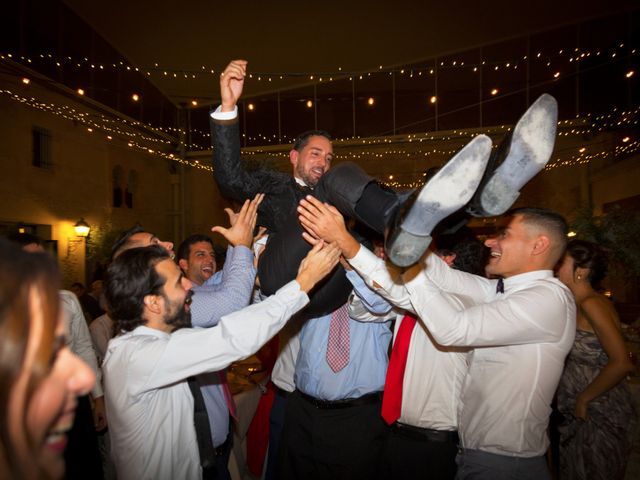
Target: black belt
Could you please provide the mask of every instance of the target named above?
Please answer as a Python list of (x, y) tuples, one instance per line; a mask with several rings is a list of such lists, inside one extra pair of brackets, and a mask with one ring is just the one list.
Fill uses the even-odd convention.
[(438, 430), (413, 426), (405, 424), (396, 421), (392, 426), (393, 431), (410, 438), (421, 440), (427, 440), (435, 442), (450, 443), (458, 444), (459, 442), (458, 431), (452, 431)]
[(319, 409), (338, 409), (373, 404), (381, 401), (382, 397), (382, 392), (376, 392), (364, 395), (360, 397), (337, 400), (333, 401), (321, 400), (306, 394), (300, 391), (298, 391), (301, 397), (310, 404)]

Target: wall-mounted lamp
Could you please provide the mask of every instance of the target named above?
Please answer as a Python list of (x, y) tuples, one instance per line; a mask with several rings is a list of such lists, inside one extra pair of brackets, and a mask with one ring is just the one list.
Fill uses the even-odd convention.
[(86, 237), (88, 236), (90, 231), (90, 227), (88, 223), (85, 222), (83, 218), (82, 218), (74, 225), (74, 229), (77, 236), (82, 237)]

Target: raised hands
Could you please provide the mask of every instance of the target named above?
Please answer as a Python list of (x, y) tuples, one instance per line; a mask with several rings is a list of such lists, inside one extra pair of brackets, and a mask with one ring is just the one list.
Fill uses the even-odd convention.
[(296, 279), (299, 284), (301, 289), (307, 293), (335, 267), (339, 260), (340, 255), (340, 251), (336, 243), (328, 244), (318, 240), (313, 247), (301, 262)]
[(231, 208), (225, 208), (225, 212), (228, 214), (231, 226), (230, 228), (225, 228), (221, 226), (214, 226), (211, 230), (224, 236), (232, 246), (244, 246), (251, 248), (254, 239), (253, 234), (256, 224), (258, 207), (264, 198), (264, 194), (259, 193), (251, 200), (246, 200), (238, 213), (234, 213)]
[(246, 69), (248, 62), (244, 60), (234, 60), (229, 63), (220, 77), (221, 111), (232, 111), (235, 107), (242, 93), (246, 73)]
[(303, 232), (303, 238), (314, 246), (320, 240), (330, 243), (336, 243), (342, 254), (347, 258), (351, 258), (359, 251), (359, 244), (351, 235), (347, 230), (344, 222), (344, 218), (336, 208), (326, 203), (324, 203), (309, 194), (305, 199), (301, 200), (297, 209), (300, 222), (306, 232)]

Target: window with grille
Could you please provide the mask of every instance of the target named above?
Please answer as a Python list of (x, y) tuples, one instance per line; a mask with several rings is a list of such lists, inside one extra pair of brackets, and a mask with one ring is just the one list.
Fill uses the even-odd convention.
[(32, 131), (33, 139), (33, 153), (32, 162), (34, 166), (47, 169), (53, 167), (52, 158), (52, 148), (51, 133), (49, 130), (38, 127), (34, 127)]

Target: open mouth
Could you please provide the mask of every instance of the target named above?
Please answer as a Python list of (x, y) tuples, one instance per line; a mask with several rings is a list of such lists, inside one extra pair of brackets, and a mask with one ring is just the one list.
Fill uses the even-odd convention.
[(500, 258), (501, 256), (501, 252), (491, 251), (490, 256), (493, 258)]
[(67, 434), (72, 427), (75, 416), (73, 413), (70, 417), (66, 417), (64, 425), (56, 426), (49, 431), (46, 436), (44, 442), (45, 447), (59, 454), (63, 453), (66, 447), (68, 441)]

